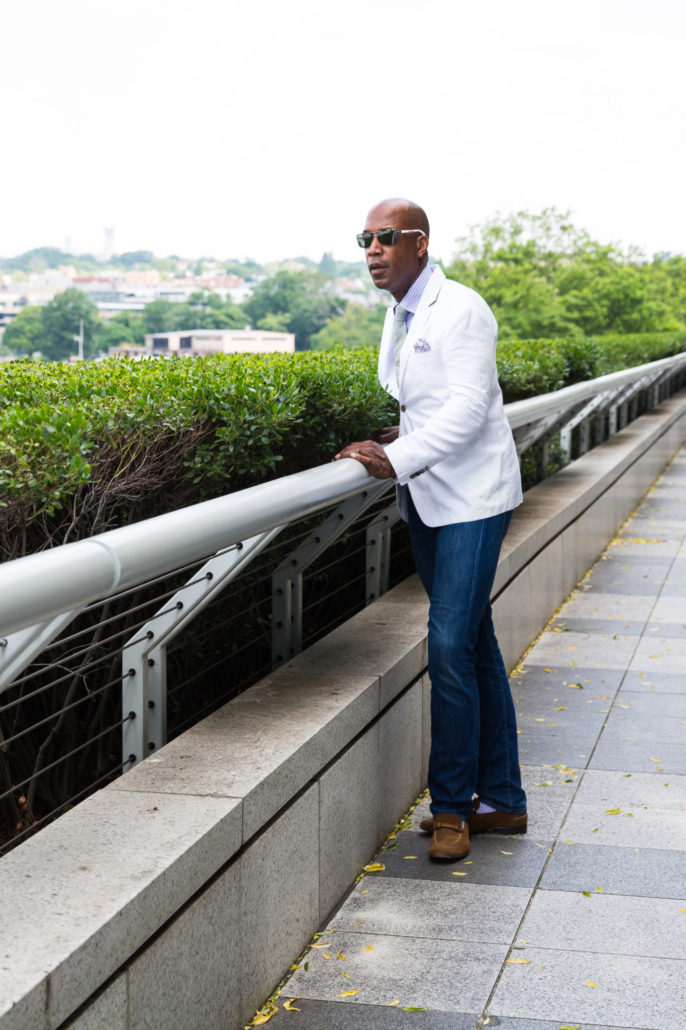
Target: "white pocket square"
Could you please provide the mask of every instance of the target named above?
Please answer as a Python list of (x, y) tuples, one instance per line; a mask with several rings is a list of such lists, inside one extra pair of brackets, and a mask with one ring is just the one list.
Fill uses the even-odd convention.
[(414, 343), (414, 351), (418, 353), (431, 351), (431, 348), (429, 342), (423, 339), (420, 339)]

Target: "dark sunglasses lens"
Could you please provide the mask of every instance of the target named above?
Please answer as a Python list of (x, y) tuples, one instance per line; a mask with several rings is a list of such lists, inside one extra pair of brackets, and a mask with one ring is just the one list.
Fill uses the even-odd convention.
[(385, 229), (377, 233), (377, 238), (380, 244), (386, 246), (396, 244), (398, 237), (397, 231), (392, 229)]
[(357, 240), (358, 244), (361, 248), (368, 249), (372, 242), (373, 234), (370, 232), (364, 232), (357, 235)]

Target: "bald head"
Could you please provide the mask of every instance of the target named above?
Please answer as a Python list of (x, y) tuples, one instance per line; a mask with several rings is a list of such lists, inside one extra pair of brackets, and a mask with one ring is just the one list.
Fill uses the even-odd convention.
[(429, 220), (424, 210), (417, 204), (405, 198), (387, 198), (374, 206), (369, 212), (368, 219), (374, 214), (375, 219), (377, 215), (386, 213), (392, 216), (396, 227), (403, 228), (414, 228), (421, 229), (428, 239), (430, 235)]
[[(389, 198), (375, 205), (368, 213), (365, 224), (365, 230), (373, 234), (371, 242), (365, 253), (367, 264), (372, 280), (377, 288), (389, 291), (397, 301), (401, 300), (428, 262), (429, 223), (425, 211), (415, 203), (404, 198)], [(380, 243), (377, 234), (385, 229), (401, 230), (394, 243)]]

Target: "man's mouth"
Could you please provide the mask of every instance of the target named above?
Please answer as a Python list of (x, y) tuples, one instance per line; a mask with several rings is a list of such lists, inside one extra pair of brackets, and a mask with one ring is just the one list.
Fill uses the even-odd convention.
[(370, 274), (374, 274), (376, 272), (381, 272), (386, 270), (386, 266), (381, 263), (373, 262), (368, 265)]

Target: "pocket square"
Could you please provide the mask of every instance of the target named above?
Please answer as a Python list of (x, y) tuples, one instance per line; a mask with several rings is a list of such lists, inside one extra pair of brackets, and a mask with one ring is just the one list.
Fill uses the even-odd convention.
[(431, 351), (431, 348), (429, 342), (423, 339), (420, 339), (414, 343), (414, 351), (418, 353)]

